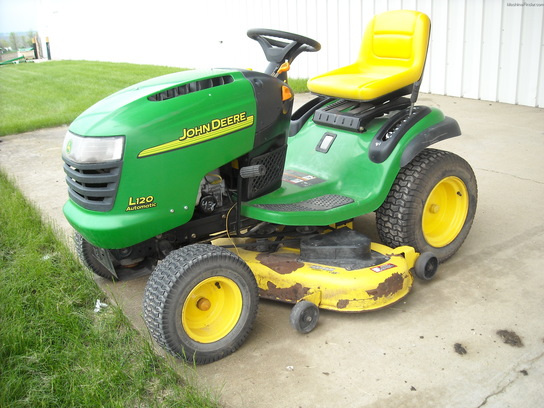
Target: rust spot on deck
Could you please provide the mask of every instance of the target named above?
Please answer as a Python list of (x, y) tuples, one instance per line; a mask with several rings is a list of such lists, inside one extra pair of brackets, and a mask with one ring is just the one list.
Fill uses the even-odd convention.
[(259, 289), (259, 296), (264, 298), (271, 299), (279, 300), (289, 302), (296, 302), (306, 296), (310, 289), (309, 287), (304, 287), (299, 283), (287, 288), (279, 288), (272, 282), (268, 281), (267, 285), (268, 289), (266, 290)]
[(282, 275), (289, 274), (304, 266), (304, 263), (298, 261), (298, 254), (279, 254), (261, 253), (255, 258), (265, 266), (269, 268)]
[(351, 300), (345, 299), (339, 299), (336, 306), (339, 309), (343, 309), (347, 307), (350, 301)]
[(398, 273), (394, 273), (384, 281), (378, 285), (379, 286), (375, 289), (367, 291), (368, 295), (373, 297), (374, 301), (379, 298), (389, 296), (399, 291), (403, 288), (404, 279), (402, 275)]

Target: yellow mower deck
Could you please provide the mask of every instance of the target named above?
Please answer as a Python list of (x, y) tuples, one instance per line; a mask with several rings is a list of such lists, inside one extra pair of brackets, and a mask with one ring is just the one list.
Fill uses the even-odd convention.
[(386, 261), (366, 268), (349, 270), (342, 267), (310, 262), (300, 261), (300, 250), (283, 246), (275, 252), (271, 253), (252, 251), (239, 248), (232, 248), (248, 265), (254, 273), (258, 285), (260, 297), (294, 304), (303, 300), (308, 301), (323, 309), (345, 312), (362, 312), (382, 308), (398, 301), (408, 294), (412, 286), (414, 278), (410, 271), (414, 266), (419, 255), (412, 247), (405, 246), (394, 249), (372, 242), (371, 250), (389, 257)]

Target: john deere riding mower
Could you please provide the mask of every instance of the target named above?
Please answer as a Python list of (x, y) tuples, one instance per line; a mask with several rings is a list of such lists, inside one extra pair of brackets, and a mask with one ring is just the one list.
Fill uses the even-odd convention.
[[(427, 15), (413, 11), (393, 11), (374, 16), (365, 33), (357, 62), (309, 80), (308, 87), (315, 97), (292, 114), (294, 96), (286, 78), (290, 65), (300, 53), (319, 51), (320, 43), (306, 37), (276, 30), (252, 29), (247, 34), (261, 45), (269, 63), (264, 73), (241, 69), (220, 69), (185, 71), (148, 80), (120, 91), (92, 106), (71, 124), (62, 149), (69, 197), (63, 212), (76, 231), (76, 246), (81, 259), (96, 275), (114, 280), (151, 273), (144, 293), (144, 318), (154, 339), (170, 353), (196, 363), (210, 363), (235, 351), (248, 336), (256, 315), (259, 297), (292, 303), (291, 323), (299, 332), (308, 333), (317, 323), (319, 308), (347, 312), (360, 312), (380, 308), (398, 301), (410, 291), (414, 276), (429, 280), (439, 265), (457, 251), (469, 232), (476, 209), (477, 189), (472, 167), (455, 154), (426, 147), (438, 141), (460, 135), (458, 123), (435, 108), (415, 105), (423, 72), (431, 25)], [(381, 245), (351, 227), (353, 218), (375, 211)]]

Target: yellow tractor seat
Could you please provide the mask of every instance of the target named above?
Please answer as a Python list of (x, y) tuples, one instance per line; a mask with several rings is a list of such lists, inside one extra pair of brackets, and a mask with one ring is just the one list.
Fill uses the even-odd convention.
[(425, 63), (430, 32), (430, 20), (428, 16), (421, 12), (405, 10), (385, 12), (375, 16), (368, 25), (365, 32), (357, 61), (352, 64), (315, 77), (309, 80), (307, 85), (309, 90), (314, 93), (344, 99), (360, 101), (383, 101), (389, 98), (410, 94), (413, 89), (413, 85), (421, 79)]

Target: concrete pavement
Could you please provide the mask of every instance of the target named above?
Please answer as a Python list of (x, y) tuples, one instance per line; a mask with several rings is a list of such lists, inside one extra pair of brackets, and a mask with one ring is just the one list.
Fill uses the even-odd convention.
[[(440, 267), (437, 277), (428, 283), (417, 281), (411, 294), (400, 303), (379, 311), (351, 315), (322, 311), (318, 327), (307, 335), (298, 334), (289, 325), (290, 305), (261, 301), (254, 329), (245, 344), (233, 355), (210, 365), (197, 367), (196, 374), (200, 382), (219, 392), (226, 407), (470, 407), (536, 407), (542, 404), (544, 373), (544, 282), (542, 252), (544, 245), (544, 109), (422, 94), (417, 103), (439, 107), (459, 122), (464, 135), (435, 146), (459, 154), (473, 166), (478, 180), (479, 202), (475, 221), (468, 239), (455, 257)], [(62, 206), (67, 197), (60, 153), (66, 126), (0, 138), (0, 168), (13, 178), (20, 189), (63, 234), (71, 235), (71, 229), (62, 215)], [(113, 284), (99, 279), (100, 286), (120, 304), (135, 326), (146, 333), (141, 311), (143, 290), (147, 277)], [(376, 240), (373, 215), (367, 215), (357, 220), (358, 227)]]

